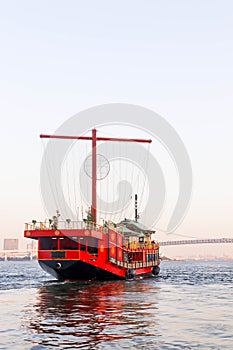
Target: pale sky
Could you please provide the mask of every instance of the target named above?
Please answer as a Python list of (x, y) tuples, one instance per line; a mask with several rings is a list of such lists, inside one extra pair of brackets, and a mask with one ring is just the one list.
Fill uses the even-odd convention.
[[(176, 130), (184, 142), (192, 163), (194, 182), (192, 202), (185, 219), (176, 232), (199, 238), (207, 237), (233, 237), (233, 231), (233, 169), (231, 152), (233, 148), (232, 132), (233, 128), (233, 23), (232, 19), (233, 5), (231, 0), (149, 1), (23, 1), (2, 1), (0, 3), (0, 43), (1, 47), (0, 64), (0, 112), (1, 118), (0, 141), (1, 145), (0, 198), (0, 250), (3, 238), (21, 238), (23, 233), (24, 223), (34, 218), (44, 218), (45, 214), (40, 194), (40, 166), (43, 148), (39, 137), (39, 133), (52, 133), (66, 120), (83, 109), (104, 103), (119, 102), (137, 104), (151, 109), (166, 119)], [(233, 250), (229, 244), (225, 251)], [(161, 240), (167, 239), (161, 233)]]

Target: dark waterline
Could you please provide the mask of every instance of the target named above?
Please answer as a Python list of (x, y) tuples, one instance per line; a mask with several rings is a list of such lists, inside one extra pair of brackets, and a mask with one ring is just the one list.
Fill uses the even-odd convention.
[(82, 283), (60, 283), (52, 279), (41, 270), (36, 262), (0, 262), (0, 291), (1, 309), (0, 332), (0, 349), (109, 349), (113, 348), (120, 349), (233, 349), (233, 313), (232, 308), (233, 296), (232, 277), (233, 261), (227, 262), (162, 262), (160, 277), (156, 278), (133, 281)]

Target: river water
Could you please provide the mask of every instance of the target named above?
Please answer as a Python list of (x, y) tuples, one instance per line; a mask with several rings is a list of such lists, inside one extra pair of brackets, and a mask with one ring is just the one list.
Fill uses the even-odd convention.
[(42, 271), (36, 262), (0, 262), (0, 298), (1, 306), (0, 329), (0, 349), (31, 349), (35, 350), (44, 349), (183, 349), (233, 349), (233, 261), (217, 262), (162, 262), (160, 276), (156, 278), (129, 281), (82, 283), (61, 283), (54, 280)]

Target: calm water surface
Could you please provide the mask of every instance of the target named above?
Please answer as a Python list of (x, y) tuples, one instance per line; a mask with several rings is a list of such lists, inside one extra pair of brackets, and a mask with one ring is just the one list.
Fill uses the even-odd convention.
[(233, 262), (163, 262), (161, 266), (161, 273), (159, 278), (130, 281), (96, 283), (59, 283), (53, 280), (39, 268), (37, 262), (0, 262), (0, 297), (1, 307), (0, 330), (0, 349), (31, 349), (35, 350), (44, 349), (183, 349), (233, 349)]

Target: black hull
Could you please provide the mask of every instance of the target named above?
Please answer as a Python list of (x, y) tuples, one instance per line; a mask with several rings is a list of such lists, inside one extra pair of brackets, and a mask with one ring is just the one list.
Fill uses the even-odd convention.
[(60, 281), (65, 281), (67, 280), (72, 281), (76, 281), (80, 280), (85, 281), (95, 280), (99, 281), (112, 280), (122, 280), (129, 279), (150, 277), (158, 275), (160, 270), (158, 266), (154, 267), (154, 269), (149, 273), (140, 274), (140, 275), (131, 274), (130, 270), (126, 273), (125, 277), (120, 276), (81, 261), (67, 260), (60, 261), (48, 260), (40, 260), (39, 263), (42, 269)]
[(116, 280), (125, 279), (121, 277), (99, 268), (81, 261), (65, 260), (67, 261), (59, 261), (44, 260), (39, 262), (41, 268), (54, 277), (60, 281), (70, 280), (71, 281), (82, 280), (86, 281), (91, 280)]

